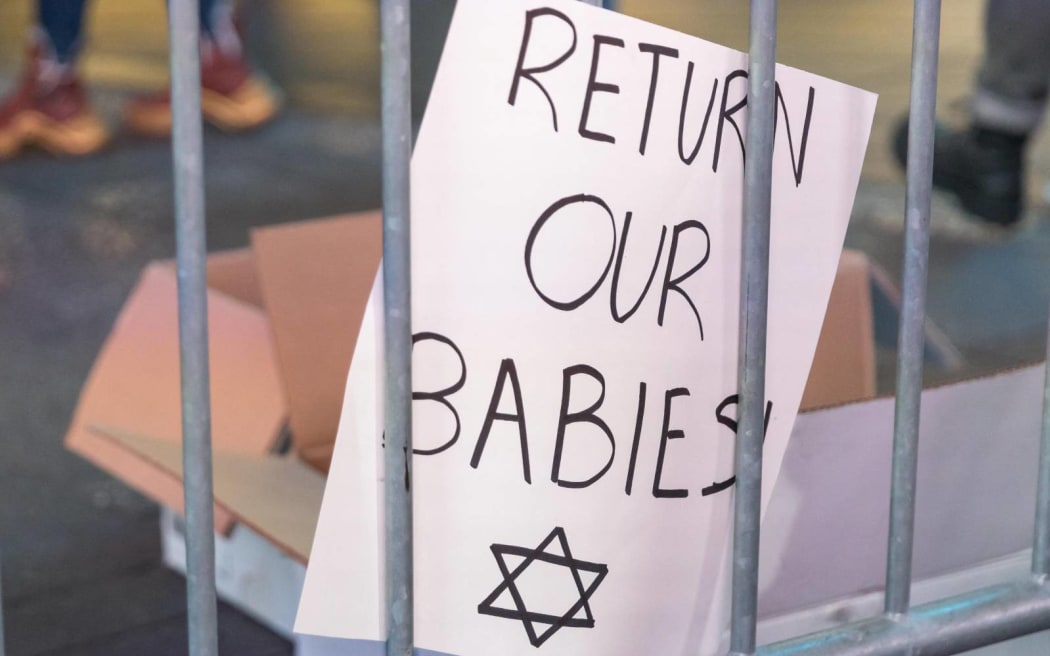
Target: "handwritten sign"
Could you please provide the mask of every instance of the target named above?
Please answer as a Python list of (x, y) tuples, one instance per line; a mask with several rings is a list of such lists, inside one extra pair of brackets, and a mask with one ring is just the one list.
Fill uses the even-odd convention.
[[(569, 0), (459, 0), (412, 164), (415, 566), (417, 646), (462, 656), (688, 653), (715, 648), (733, 482), (744, 134), (747, 114), (747, 62), (739, 52)], [(768, 499), (803, 392), (839, 257), (874, 111), (874, 96), (782, 65), (777, 70), (764, 488)], [(355, 353), (335, 454), (298, 619), (298, 631), (377, 641), (385, 638), (382, 548), (382, 311), (378, 292), (368, 310)]]

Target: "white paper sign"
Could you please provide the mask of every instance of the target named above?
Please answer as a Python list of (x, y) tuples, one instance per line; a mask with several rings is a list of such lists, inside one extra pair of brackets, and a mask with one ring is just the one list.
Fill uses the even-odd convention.
[[(571, 0), (459, 0), (412, 163), (414, 386), (415, 640), (423, 648), (462, 656), (687, 653), (713, 649), (723, 562), (729, 535), (735, 423), (746, 57), (738, 52)], [(857, 185), (875, 104), (874, 95), (780, 65), (777, 70), (777, 122), (774, 161), (764, 497), (772, 488), (809, 372)], [(366, 316), (351, 371), (335, 455), (298, 618), (300, 632), (372, 640), (384, 639), (381, 435), (382, 309), (377, 293)]]

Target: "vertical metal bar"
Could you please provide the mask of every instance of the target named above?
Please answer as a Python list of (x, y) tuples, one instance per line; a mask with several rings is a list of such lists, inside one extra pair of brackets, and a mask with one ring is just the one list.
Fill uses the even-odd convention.
[(386, 652), (389, 656), (412, 656), (414, 643), (412, 498), (411, 493), (412, 412), (411, 399), (410, 160), (412, 147), (410, 37), (410, 4), (408, 0), (381, 0), (383, 197), (383, 262), (385, 317), (385, 409), (386, 447), (384, 453), (386, 521), (386, 592), (388, 633)]
[(756, 634), (759, 540), (762, 482), (762, 447), (764, 424), (767, 311), (772, 163), (774, 131), (774, 91), (777, 5), (776, 0), (750, 0), (750, 56), (743, 210), (741, 292), (738, 381), (739, 391), (739, 429), (735, 449), (736, 486), (733, 543), (732, 613), (730, 651), (734, 654), (754, 654)]
[(206, 251), (200, 80), (199, 0), (170, 0), (169, 5), (169, 22), (175, 199), (183, 441), (183, 461), (186, 520), (187, 576), (187, 604), (190, 656), (218, 656), (215, 578), (210, 395), (205, 266)]
[(905, 240), (904, 244), (903, 297), (899, 336), (889, 535), (886, 580), (885, 611), (893, 616), (907, 612), (910, 602), (910, 594), (918, 438), (924, 350), (924, 328), (928, 256), (940, 15), (941, 0), (915, 0), (912, 53), (911, 102), (908, 138)]
[(5, 652), (5, 642), (3, 618), (3, 580), (2, 553), (0, 553), (0, 656), (4, 656)]
[(1047, 367), (1044, 385), (1042, 436), (1039, 463), (1038, 485), (1035, 530), (1032, 559), (1032, 571), (1036, 576), (1046, 578), (1050, 573), (1050, 328), (1048, 329)]

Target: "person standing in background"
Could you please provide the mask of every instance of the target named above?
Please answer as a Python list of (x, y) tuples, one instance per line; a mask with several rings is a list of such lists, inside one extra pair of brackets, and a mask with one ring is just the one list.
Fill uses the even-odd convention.
[[(1050, 3), (1043, 0), (989, 0), (986, 6), (985, 50), (972, 100), (970, 125), (960, 130), (937, 126), (934, 144), (933, 185), (955, 196), (963, 207), (983, 224), (1009, 229), (1020, 223), (1024, 204), (1025, 150), (1033, 134), (1040, 125), (1050, 91)], [(895, 135), (894, 151), (899, 165), (905, 166), (907, 149), (907, 124), (903, 121)]]
[[(37, 0), (37, 19), (21, 80), (0, 102), (0, 160), (12, 157), (33, 144), (59, 155), (87, 155), (104, 147), (109, 137), (107, 128), (92, 108), (86, 90), (77, 73), (77, 62), (82, 46), (85, 9), (89, 0)], [(245, 56), (229, 0), (200, 0), (202, 107), (204, 119), (224, 131), (242, 131), (258, 127), (270, 121), (280, 110), (279, 96), (262, 77), (253, 72)], [(124, 121), (134, 132), (149, 136), (165, 136), (171, 131), (170, 97), (166, 90), (134, 98), (125, 108)]]

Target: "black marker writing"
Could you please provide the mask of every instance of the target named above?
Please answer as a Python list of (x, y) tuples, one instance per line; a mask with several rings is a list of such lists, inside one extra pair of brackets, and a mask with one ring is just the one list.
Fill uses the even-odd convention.
[[(521, 388), (514, 360), (509, 358), (503, 360), (500, 367), (488, 410), (470, 462), (471, 467), (477, 469), (486, 445), (494, 421), (498, 420), (516, 423), (518, 427), (524, 480), (531, 485), (531, 472), (528, 447), (528, 441), (522, 399)], [(502, 413), (498, 411), (499, 405), (503, 395), (504, 386), (509, 379), (512, 388), (515, 412), (511, 413)]]
[(662, 472), (669, 440), (676, 439), (681, 439), (685, 437), (684, 431), (677, 429), (670, 429), (670, 417), (673, 398), (681, 396), (689, 396), (689, 390), (685, 388), (676, 388), (665, 392), (663, 423), (655, 472), (652, 491), (654, 498), (684, 498), (688, 496), (688, 489), (665, 489), (661, 487)]
[(460, 365), (460, 374), (457, 380), (451, 385), (442, 389), (430, 392), (426, 392), (413, 390), (412, 401), (432, 401), (441, 404), (451, 412), (455, 421), (455, 427), (453, 435), (442, 445), (428, 449), (414, 448), (413, 453), (419, 455), (433, 455), (441, 453), (454, 445), (460, 436), (461, 422), (459, 414), (447, 397), (459, 391), (465, 383), (467, 375), (466, 364), (462, 352), (451, 339), (437, 333), (429, 332), (422, 332), (414, 335), (412, 339), (413, 346), (422, 341), (434, 341), (450, 348), (457, 357)]
[[(554, 102), (546, 88), (535, 78), (537, 74), (550, 71), (565, 62), (574, 53), (577, 43), (577, 36), (574, 24), (565, 14), (552, 8), (546, 7), (526, 11), (524, 32), (508, 98), (508, 104), (514, 106), (516, 102), (520, 80), (526, 79), (533, 83), (543, 94), (549, 105), (551, 110), (554, 132), (558, 131), (557, 113)], [(541, 16), (551, 16), (559, 19), (569, 26), (572, 32), (572, 43), (568, 50), (552, 61), (543, 65), (526, 68), (525, 61), (535, 19)]]
[[(689, 295), (679, 286), (685, 281), (701, 269), (708, 260), (710, 255), (710, 236), (705, 226), (698, 221), (689, 220), (676, 225), (673, 232), (668, 263), (662, 288), (657, 322), (659, 326), (663, 325), (668, 296), (668, 292), (673, 291), (682, 297), (689, 306), (697, 322), (701, 341), (704, 337), (702, 321), (698, 309)], [(672, 273), (678, 249), (679, 235), (689, 229), (701, 230), (705, 239), (705, 251), (700, 260), (684, 273), (680, 274), (672, 279)]]
[[(743, 70), (736, 70), (728, 75), (723, 86), (721, 109), (719, 116), (714, 151), (712, 159), (712, 170), (717, 173), (723, 138), (724, 126), (728, 122), (732, 127), (736, 134), (742, 156), (745, 151), (744, 139), (739, 126), (734, 118), (734, 114), (744, 108), (747, 104), (746, 83), (748, 76), (747, 72)], [(731, 107), (727, 108), (730, 89), (732, 81), (741, 77), (745, 82), (743, 95), (739, 101)]]
[(698, 137), (690, 154), (686, 155), (684, 149), (684, 137), (686, 117), (688, 106), (690, 90), (692, 84), (694, 64), (691, 60), (688, 64), (680, 111), (678, 135), (678, 151), (681, 161), (690, 166), (698, 154), (705, 138), (717, 94), (719, 83), (717, 78), (713, 80), (706, 110)]
[(637, 311), (649, 290), (653, 282), (663, 249), (667, 231), (666, 226), (661, 226), (660, 236), (656, 254), (653, 260), (653, 264), (644, 286), (635, 303), (623, 315), (619, 312), (617, 303), (622, 267), (628, 239), (633, 213), (627, 212), (618, 250), (613, 269), (612, 286), (610, 294), (610, 309), (613, 319), (619, 323), (623, 323)]
[(815, 90), (811, 85), (808, 92), (807, 105), (797, 158), (786, 106), (780, 84), (775, 83), (775, 96), (778, 111), (774, 112), (774, 119), (775, 129), (779, 121), (779, 114), (783, 113), (785, 127), (796, 187), (801, 184), (815, 97)]
[[(622, 270), (633, 213), (626, 212), (622, 237), (617, 242), (617, 230), (612, 211), (606, 202), (594, 195), (578, 194), (557, 200), (541, 214), (529, 232), (524, 249), (524, 265), (527, 278), (534, 291), (549, 306), (562, 311), (576, 310), (597, 293), (612, 268), (613, 272), (609, 301), (610, 313), (615, 322), (623, 323), (637, 311), (651, 288), (663, 251), (667, 228), (662, 226), (656, 254), (648, 277), (639, 296), (632, 306), (624, 312), (620, 311), (618, 301)], [(540, 287), (536, 277), (534, 254), (537, 239), (543, 230), (561, 210), (575, 204), (589, 203), (600, 207), (609, 217), (613, 239), (612, 246), (601, 272), (590, 286), (573, 299), (557, 299)], [(699, 271), (708, 261), (711, 251), (710, 235), (702, 222), (694, 220), (685, 220), (674, 226), (660, 296), (656, 325), (663, 326), (667, 309), (669, 292), (673, 292), (685, 300), (697, 323), (700, 339), (703, 340), (703, 322), (696, 304), (682, 285)], [(676, 274), (680, 237), (688, 231), (697, 231), (703, 239), (703, 254), (683, 272)]]
[[(595, 34), (588, 67), (575, 66), (583, 92), (577, 133), (584, 139), (611, 144), (617, 143), (617, 135), (607, 125), (602, 131), (591, 126), (592, 118), (601, 115), (618, 115), (612, 112), (594, 112), (596, 94), (608, 94), (604, 102), (609, 104), (638, 103), (644, 98), (645, 110), (640, 116), (638, 150), (639, 156), (646, 156), (654, 146), (650, 138), (660, 90), (670, 84), (682, 84), (678, 121), (677, 150), (680, 161), (687, 165), (693, 165), (705, 142), (712, 117), (716, 116), (711, 161), (712, 171), (717, 173), (724, 156), (728, 155), (727, 143), (736, 142), (741, 161), (747, 156), (740, 114), (748, 105), (747, 70), (738, 69), (709, 78), (711, 82), (696, 80), (697, 65), (694, 61), (681, 59), (681, 53), (677, 48), (655, 43), (638, 43), (636, 52), (619, 36), (605, 34)], [(558, 132), (558, 106), (550, 89), (538, 77), (563, 65), (576, 54), (578, 36), (575, 24), (562, 12), (546, 7), (526, 11), (523, 34), (511, 82), (508, 104), (516, 107), (521, 80), (528, 80), (541, 92), (550, 108), (554, 131)], [(793, 129), (788, 116), (788, 95), (778, 82), (775, 87), (775, 120), (779, 121), (773, 140), (786, 138), (789, 157), (781, 160), (790, 165), (797, 188), (803, 182), (807, 149), (817, 101), (816, 88), (809, 86), (800, 135), (797, 125)], [(646, 87), (625, 87), (600, 74), (601, 56), (611, 47), (624, 49), (627, 57), (643, 57), (650, 70)], [(553, 59), (534, 65), (529, 62), (529, 48), (535, 31), (556, 29), (559, 24), (568, 28), (572, 37), (571, 44)], [(688, 109), (695, 100), (704, 111), (697, 130), (687, 128)], [(571, 106), (576, 97), (561, 99), (563, 105)], [(698, 87), (700, 98), (691, 98), (694, 86)], [(639, 96), (638, 101), (626, 97)], [(781, 120), (785, 129), (778, 129)]]
[(619, 85), (597, 81), (598, 64), (602, 45), (608, 45), (623, 48), (624, 44), (623, 40), (617, 38), (600, 35), (595, 35), (589, 79), (587, 85), (584, 98), (584, 102), (579, 124), (579, 133), (582, 137), (602, 142), (615, 143), (615, 139), (612, 135), (590, 130), (587, 126), (594, 92), (602, 92), (612, 94), (619, 94)]
[(652, 65), (650, 83), (639, 146), (639, 154), (645, 155), (653, 109), (655, 101), (656, 91), (660, 67), (660, 56), (666, 56), (677, 59), (679, 53), (677, 49), (648, 43), (640, 43), (638, 47), (641, 52), (650, 53), (652, 57)]
[[(590, 486), (604, 475), (612, 465), (615, 457), (615, 440), (609, 426), (596, 413), (605, 400), (605, 378), (597, 369), (581, 363), (567, 368), (563, 372), (562, 398), (552, 468), (551, 481), (561, 487), (572, 488), (584, 488)], [(603, 432), (610, 444), (609, 456), (603, 467), (594, 475), (584, 481), (573, 481), (562, 479), (560, 472), (567, 428), (570, 424), (583, 422), (595, 426)], [(586, 375), (599, 383), (600, 391), (599, 398), (583, 410), (570, 412), (572, 383), (573, 376)]]
[(647, 386), (645, 382), (641, 382), (639, 386), (639, 392), (636, 419), (625, 487), (625, 494), (630, 495), (633, 489), (633, 483), (637, 461), (637, 457), (641, 438), (646, 398)]
[[(608, 385), (606, 378), (596, 367), (581, 363), (563, 369), (558, 424), (548, 424), (533, 433), (553, 441), (550, 481), (559, 487), (577, 489), (590, 487), (604, 478), (616, 462), (617, 446), (616, 433), (603, 416)], [(656, 457), (652, 474), (652, 495), (659, 500), (690, 497), (690, 489), (667, 485), (665, 464), (674, 458), (673, 441), (685, 439), (687, 431), (693, 440), (705, 440), (722, 430), (713, 424), (684, 426), (672, 418), (674, 399), (692, 396), (689, 389), (681, 387), (666, 390), (663, 395), (662, 420), (659, 433), (650, 430), (646, 439), (645, 413), (649, 386), (643, 380), (638, 386), (632, 422), (614, 426), (624, 436), (633, 427), (624, 488), (625, 495), (632, 495), (638, 475), (640, 453), (644, 452), (643, 441), (656, 442)], [(469, 460), (470, 468), (478, 469), (497, 421), (507, 422), (517, 428), (516, 450), (520, 453), (523, 481), (532, 485), (529, 437), (521, 381), (514, 358), (502, 358), (484, 416), (479, 418), (482, 425)], [(415, 455), (435, 455), (450, 450), (456, 445), (461, 429), (461, 414), (450, 398), (466, 386), (468, 368), (462, 352), (450, 338), (435, 332), (421, 332), (413, 336), (413, 344), (432, 342), (454, 354), (459, 363), (452, 384), (433, 391), (413, 391), (413, 401), (438, 403), (452, 413), (456, 427), (451, 437), (437, 447), (415, 449)], [(738, 428), (735, 410), (739, 397), (734, 394), (722, 399), (713, 413), (715, 422), (736, 434)], [(731, 488), (736, 478), (731, 476), (700, 488), (700, 496), (710, 496)], [(609, 446), (595, 448), (586, 430), (601, 432)], [(580, 388), (597, 388), (596, 398), (580, 401)], [(768, 431), (774, 404), (768, 400), (765, 409), (764, 426)], [(507, 410), (499, 410), (505, 402), (513, 406)], [(567, 476), (564, 469), (571, 469), (572, 479)], [(692, 398), (678, 403), (696, 403)], [(695, 412), (686, 412), (685, 416), (696, 417)], [(474, 424), (468, 417), (467, 426)]]
[(543, 212), (530, 231), (525, 245), (525, 268), (530, 283), (535, 292), (550, 306), (563, 311), (569, 311), (578, 307), (588, 300), (597, 291), (608, 274), (613, 262), (614, 253), (610, 251), (608, 260), (602, 272), (593, 285), (577, 298), (567, 301), (559, 301), (545, 294), (539, 287), (534, 275), (533, 254), (536, 240), (541, 231), (550, 219), (562, 209), (573, 204), (584, 203), (594, 204), (602, 208), (608, 215), (612, 230), (614, 249), (616, 238), (616, 225), (610, 208), (601, 198), (591, 195), (579, 194), (558, 200)]
[[(738, 426), (736, 419), (724, 413), (730, 405), (735, 406), (739, 404), (739, 397), (736, 393), (724, 399), (716, 409), (715, 416), (718, 423), (729, 428), (736, 435)], [(701, 496), (709, 496), (723, 491), (733, 486), (736, 480), (735, 475), (729, 478), (712, 484), (701, 489)], [(766, 405), (766, 409), (764, 421), (764, 430), (768, 430), (773, 404), (770, 400)]]

